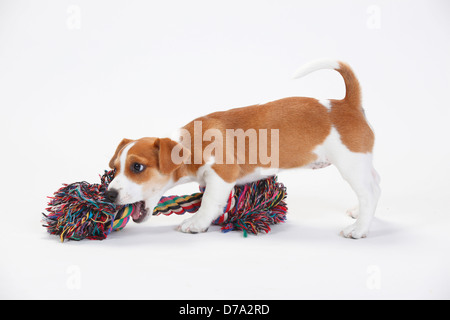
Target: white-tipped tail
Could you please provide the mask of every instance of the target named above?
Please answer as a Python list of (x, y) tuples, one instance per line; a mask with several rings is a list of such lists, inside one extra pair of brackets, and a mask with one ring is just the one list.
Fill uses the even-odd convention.
[(294, 79), (302, 77), (308, 74), (318, 70), (324, 69), (328, 69), (335, 70), (340, 73), (343, 78), (345, 83), (346, 93), (344, 100), (356, 108), (360, 108), (361, 103), (361, 99), (360, 86), (358, 81), (354, 73), (348, 64), (340, 61), (329, 59), (322, 59), (309, 62), (299, 69), (297, 71), (294, 75)]
[(318, 70), (325, 69), (335, 69), (335, 70), (339, 69), (340, 65), (339, 66), (339, 61), (331, 59), (318, 59), (320, 60), (315, 60), (308, 63), (303, 66), (296, 71), (293, 76), (294, 79), (300, 78), (307, 75), (308, 74)]

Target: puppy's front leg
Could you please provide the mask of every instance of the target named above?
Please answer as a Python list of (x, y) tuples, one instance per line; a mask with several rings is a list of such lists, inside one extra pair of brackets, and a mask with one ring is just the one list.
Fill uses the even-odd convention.
[(191, 233), (206, 232), (213, 221), (223, 214), (223, 210), (226, 205), (231, 191), (234, 186), (234, 183), (228, 183), (221, 178), (213, 169), (208, 169), (205, 173), (204, 179), (205, 179), (206, 186), (201, 205), (199, 209), (195, 215), (185, 220), (178, 226), (177, 230), (187, 233)]

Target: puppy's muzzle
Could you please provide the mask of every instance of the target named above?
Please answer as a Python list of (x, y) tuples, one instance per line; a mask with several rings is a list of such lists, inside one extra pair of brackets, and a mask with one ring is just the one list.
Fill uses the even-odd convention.
[(118, 197), (119, 193), (116, 189), (111, 189), (107, 191), (106, 190), (105, 196), (107, 200), (113, 203), (115, 203)]

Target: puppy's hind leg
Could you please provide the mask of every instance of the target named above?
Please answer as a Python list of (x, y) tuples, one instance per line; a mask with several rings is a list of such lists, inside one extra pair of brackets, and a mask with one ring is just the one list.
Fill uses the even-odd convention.
[(381, 191), (379, 185), (379, 176), (373, 167), (372, 160), (372, 154), (368, 153), (349, 153), (346, 155), (345, 160), (341, 159), (335, 163), (344, 179), (347, 181), (355, 192), (357, 196), (359, 204), (359, 209), (357, 213), (356, 222), (346, 228), (342, 231), (342, 235), (347, 238), (352, 238), (357, 239), (366, 237), (376, 209), (377, 204)]
[[(357, 219), (359, 215), (359, 205), (355, 205), (355, 206), (347, 210), (347, 215), (354, 219)], [(380, 185), (379, 184), (380, 182), (380, 178), (378, 174), (374, 168), (372, 168), (372, 174), (374, 177), (376, 184)]]

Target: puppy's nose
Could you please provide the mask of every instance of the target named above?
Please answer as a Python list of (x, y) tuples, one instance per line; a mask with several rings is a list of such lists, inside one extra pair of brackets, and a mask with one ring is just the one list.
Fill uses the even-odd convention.
[(107, 191), (106, 191), (105, 195), (106, 199), (113, 203), (116, 201), (119, 193), (116, 189), (111, 189)]

